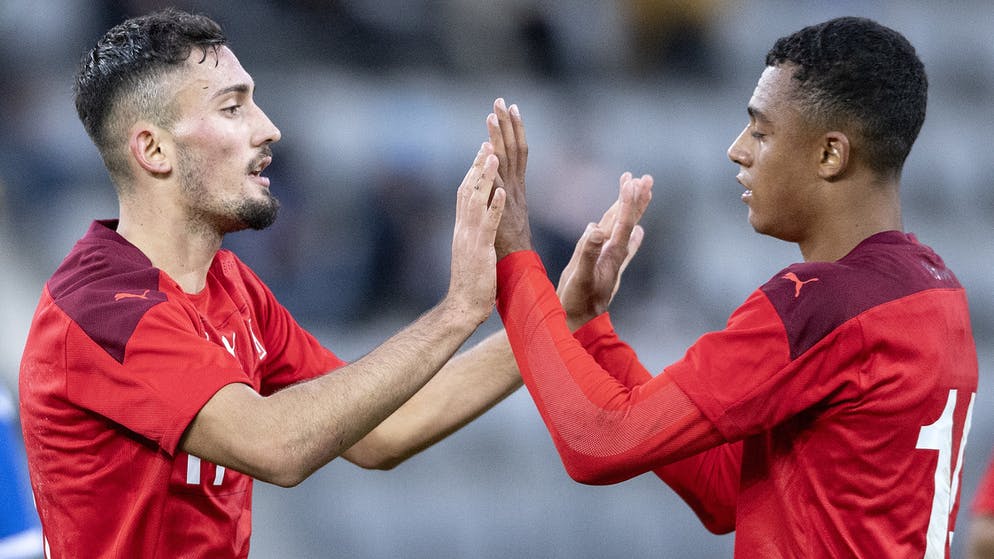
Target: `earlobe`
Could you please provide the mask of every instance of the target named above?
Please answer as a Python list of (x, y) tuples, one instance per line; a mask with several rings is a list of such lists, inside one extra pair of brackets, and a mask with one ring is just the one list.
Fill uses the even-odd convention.
[(844, 133), (838, 132), (830, 132), (824, 136), (822, 145), (821, 158), (819, 165), (819, 176), (824, 179), (831, 180), (838, 178), (844, 174), (848, 166), (851, 148), (848, 138)]
[(171, 169), (171, 163), (164, 148), (162, 131), (153, 126), (146, 127), (136, 127), (131, 134), (128, 148), (132, 157), (141, 168), (150, 173), (158, 175), (170, 173)]

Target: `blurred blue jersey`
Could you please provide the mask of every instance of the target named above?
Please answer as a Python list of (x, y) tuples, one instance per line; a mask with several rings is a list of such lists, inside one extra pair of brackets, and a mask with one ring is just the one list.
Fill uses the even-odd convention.
[(39, 520), (32, 501), (22, 440), (16, 419), (14, 400), (8, 389), (0, 383), (0, 559), (24, 559), (42, 556), (42, 538)]

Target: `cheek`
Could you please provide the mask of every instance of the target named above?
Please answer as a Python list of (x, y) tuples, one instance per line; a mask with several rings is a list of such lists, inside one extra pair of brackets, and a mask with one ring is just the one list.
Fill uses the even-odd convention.
[(184, 144), (197, 151), (204, 159), (219, 161), (231, 156), (235, 153), (234, 143), (231, 139), (231, 135), (226, 133), (224, 129), (215, 125), (206, 119), (200, 119), (191, 125), (181, 139)]

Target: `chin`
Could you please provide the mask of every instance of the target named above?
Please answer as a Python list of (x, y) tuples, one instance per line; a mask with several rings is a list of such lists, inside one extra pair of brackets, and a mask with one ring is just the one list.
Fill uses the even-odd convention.
[(246, 203), (240, 208), (238, 213), (239, 221), (247, 228), (255, 230), (262, 230), (267, 228), (273, 224), (278, 216), (280, 205), (279, 201), (275, 197), (269, 196), (264, 200)]

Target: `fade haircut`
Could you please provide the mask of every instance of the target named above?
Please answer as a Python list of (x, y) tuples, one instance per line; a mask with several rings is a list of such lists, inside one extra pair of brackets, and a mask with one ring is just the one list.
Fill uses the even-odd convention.
[(926, 111), (928, 82), (924, 66), (910, 42), (898, 32), (866, 18), (843, 17), (806, 27), (777, 41), (766, 57), (766, 66), (794, 65), (792, 82), (795, 86), (794, 98), (800, 102), (802, 110), (812, 124), (853, 134), (854, 151), (863, 155), (867, 165), (881, 176), (898, 176), (924, 121)]
[(140, 17), (129, 19), (110, 29), (82, 59), (75, 81), (74, 89), (76, 110), (84, 128), (99, 150), (112, 179), (119, 190), (123, 188), (125, 180), (132, 177), (128, 166), (126, 129), (138, 119), (147, 119), (156, 124), (168, 128), (177, 116), (172, 105), (173, 87), (166, 87), (170, 75), (180, 69), (196, 47), (203, 52), (203, 63), (210, 49), (216, 50), (228, 42), (219, 24), (207, 17), (170, 8)]

